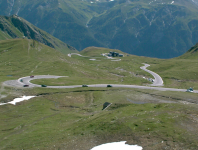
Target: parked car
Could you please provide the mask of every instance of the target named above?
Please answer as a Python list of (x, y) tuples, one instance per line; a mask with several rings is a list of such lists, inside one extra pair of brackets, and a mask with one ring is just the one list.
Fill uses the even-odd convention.
[(189, 87), (191, 88), (187, 89), (186, 93), (187, 92), (193, 92), (193, 88)]
[(41, 87), (47, 87), (47, 85), (41, 85)]
[(112, 85), (107, 85), (107, 87), (112, 87)]
[(30, 78), (34, 78), (33, 74), (32, 76), (31, 74)]
[(23, 85), (23, 87), (29, 87), (29, 85)]
[(82, 85), (82, 87), (88, 87), (88, 85), (84, 85), (86, 84)]
[(23, 79), (21, 79), (20, 82), (23, 82)]

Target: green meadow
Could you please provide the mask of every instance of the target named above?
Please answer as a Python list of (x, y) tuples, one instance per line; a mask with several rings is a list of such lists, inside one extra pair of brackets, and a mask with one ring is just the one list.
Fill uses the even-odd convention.
[[(189, 53), (180, 57), (171, 59), (162, 59), (143, 57), (127, 54), (120, 51), (103, 48), (90, 47), (80, 52), (80, 54), (88, 57), (82, 57), (74, 55), (70, 57), (54, 49), (35, 41), (26, 39), (16, 39), (12, 40), (0, 41), (0, 80), (1, 84), (0, 91), (0, 102), (7, 102), (22, 95), (35, 95), (35, 98), (12, 105), (10, 104), (0, 106), (0, 149), (32, 149), (83, 150), (89, 150), (95, 146), (110, 142), (127, 141), (127, 144), (138, 145), (142, 146), (145, 150), (162, 149), (184, 149), (195, 150), (198, 146), (198, 116), (197, 93), (178, 92), (147, 90), (120, 88), (92, 88), (86, 87), (82, 88), (66, 89), (30, 88), (24, 88), (8, 87), (3, 84), (4, 81), (11, 80), (15, 80), (21, 77), (33, 75), (52, 75), (67, 76), (59, 79), (52, 79), (32, 80), (33, 83), (51, 85), (70, 85), (93, 84), (123, 84), (148, 85), (152, 83), (142, 77), (151, 78), (153, 77), (139, 68), (145, 63), (152, 65), (147, 68), (157, 73), (163, 78), (165, 87), (184, 88), (194, 87), (194, 89), (198, 89), (197, 84), (198, 79), (196, 76), (198, 72), (196, 52), (193, 53), (193, 59)], [(116, 51), (125, 55), (120, 61), (112, 61), (100, 55), (107, 52)], [(102, 110), (104, 102), (113, 103), (106, 110)], [(88, 59), (96, 59), (94, 62)]]

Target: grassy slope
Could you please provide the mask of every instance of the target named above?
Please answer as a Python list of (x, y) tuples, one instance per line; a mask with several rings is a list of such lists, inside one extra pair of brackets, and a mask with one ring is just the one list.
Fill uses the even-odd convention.
[[(16, 40), (11, 40), (1, 41), (0, 51), (1, 53), (1, 61), (0, 65), (1, 69), (1, 81), (3, 81), (8, 79), (5, 75), (10, 75), (14, 76), (10, 78), (17, 78), (21, 76), (26, 76), (32, 74), (32, 73), (37, 74), (45, 74), (47, 70), (50, 74), (52, 71), (61, 70), (58, 72), (64, 72), (59, 68), (63, 67), (61, 65), (52, 69), (49, 67), (53, 67), (53, 64), (56, 64), (56, 61), (60, 63), (64, 61), (64, 57), (62, 57), (62, 54), (56, 50), (42, 44), (36, 41), (25, 39), (14, 39)], [(66, 65), (65, 62), (64, 65)]]
[(17, 38), (23, 38), (24, 34), (27, 38), (36, 40), (44, 44), (54, 48), (65, 54), (72, 52), (76, 52), (78, 51), (68, 45), (44, 31), (36, 27), (24, 19), (20, 17), (14, 15), (9, 17), (0, 16), (0, 40), (3, 40)]
[[(55, 85), (86, 84), (102, 83), (106, 83), (113, 84), (111, 83), (130, 84), (139, 84), (141, 85), (149, 82), (141, 78), (141, 76), (135, 74), (149, 75), (138, 68), (143, 64), (139, 64), (139, 62), (134, 63), (131, 67), (136, 66), (136, 68), (132, 68), (131, 73), (128, 71), (116, 69), (112, 69), (118, 67), (120, 63), (118, 62), (110, 62), (110, 60), (103, 60), (100, 66), (96, 60), (96, 62), (77, 56), (71, 58), (53, 49), (42, 44), (32, 40), (22, 39), (16, 39), (14, 40), (8, 40), (0, 42), (0, 63), (0, 77), (1, 75), (0, 82), (8, 80), (17, 79), (23, 76), (48, 74), (53, 75), (68, 76), (68, 78), (64, 78), (47, 80), (38, 80), (33, 81), (34, 83), (50, 85), (51, 84)], [(106, 66), (108, 62), (113, 68)], [(122, 65), (120, 69), (126, 69)], [(126, 65), (129, 63), (125, 62), (124, 64)]]
[[(166, 147), (166, 149), (195, 149), (197, 146), (197, 123), (196, 119), (198, 114), (197, 109), (197, 105), (171, 104), (155, 104), (166, 98), (158, 97), (161, 96), (173, 96), (165, 100), (171, 102), (172, 98), (177, 97), (177, 93), (164, 93), (149, 91), (139, 91), (127, 89), (108, 89), (96, 89), (92, 91), (85, 89), (65, 90), (36, 89), (28, 93), (46, 94), (29, 101), (20, 103), (15, 106), (9, 105), (1, 106), (1, 114), (0, 119), (4, 121), (0, 125), (1, 129), (0, 140), (1, 149), (50, 149), (50, 148), (75, 150), (77, 149), (88, 150), (94, 146), (108, 142), (122, 141), (125, 140), (132, 144), (137, 144), (142, 146), (146, 149), (162, 149)], [(128, 98), (138, 102), (145, 101), (144, 92), (147, 92), (158, 96), (152, 96), (151, 99), (157, 99), (156, 103), (144, 104), (132, 104), (126, 99)], [(106, 111), (102, 111), (102, 104), (106, 101), (113, 103), (111, 107)], [(176, 101), (185, 101), (186, 93), (178, 94), (183, 98)], [(196, 100), (196, 95), (187, 95), (192, 97)]]
[(0, 39), (4, 39), (4, 40), (8, 39), (12, 39), (12, 37), (11, 37), (6, 33), (2, 31), (0, 33)]
[(10, 39), (18, 37), (22, 38), (23, 37), (23, 33), (22, 33), (15, 27), (14, 27), (12, 23), (4, 17), (2, 16), (0, 16), (0, 40), (3, 40)]
[(177, 58), (185, 59), (189, 59), (194, 60), (198, 59), (198, 43), (192, 47), (183, 55)]
[(197, 44), (194, 46), (188, 51), (183, 55), (179, 57), (171, 59), (160, 61), (162, 60), (157, 61), (156, 63), (151, 65), (152, 66), (148, 68), (154, 71), (159, 73), (165, 82), (166, 87), (186, 88), (193, 87), (195, 88), (193, 89), (198, 89), (197, 82), (198, 84), (198, 77), (197, 79), (198, 73), (198, 65), (197, 67), (198, 61)]
[[(121, 61), (115, 62), (110, 60), (105, 57), (101, 56), (101, 53), (107, 53), (111, 50), (110, 49), (102, 48), (91, 47), (84, 50), (80, 53), (84, 56), (91, 56), (89, 57), (81, 57), (73, 55), (72, 56), (73, 59), (78, 60), (77, 63), (78, 62), (74, 68), (75, 68), (80, 72), (79, 76), (70, 76), (69, 74), (69, 78), (51, 79), (43, 79), (31, 81), (34, 82), (32, 83), (51, 85), (69, 85), (90, 84), (134, 84), (141, 85), (148, 84), (151, 83), (141, 77), (145, 76), (150, 77), (151, 77), (150, 74), (149, 74), (145, 72), (140, 69), (140, 66), (143, 66), (142, 62), (143, 62), (147, 59), (149, 60), (149, 58), (141, 57), (134, 56), (125, 54), (126, 57), (120, 58), (123, 60)], [(94, 58), (96, 57), (96, 61), (91, 61), (88, 59)], [(121, 51), (115, 50), (116, 51), (122, 53)], [(150, 59), (154, 61), (156, 59)]]
[[(198, 130), (197, 94), (177, 92), (167, 92), (147, 90), (107, 88), (96, 88), (56, 89), (36, 88), (32, 89), (20, 88), (11, 88), (1, 86), (0, 93), (6, 95), (17, 96), (17, 94), (34, 95), (39, 96), (31, 100), (19, 103), (15, 106), (9, 105), (0, 106), (1, 119), (0, 128), (0, 149), (52, 149), (87, 150), (97, 145), (109, 142), (126, 141), (130, 144), (137, 144), (148, 150), (159, 149), (196, 149), (198, 145), (197, 128)], [(99, 56), (98, 60), (104, 61), (90, 61), (89, 58), (76, 56), (68, 57), (53, 49), (42, 44), (25, 39), (18, 39), (14, 40), (0, 41), (0, 58), (1, 82), (7, 80), (16, 79), (22, 76), (46, 74), (63, 75), (70, 77), (60, 81), (60, 85), (71, 78), (93, 78), (101, 80), (105, 80), (116, 81), (122, 78), (111, 74), (127, 75), (124, 79), (131, 75), (129, 72), (144, 75), (144, 72), (139, 69), (143, 62), (152, 64), (158, 73), (163, 75), (163, 71), (159, 73), (155, 67), (158, 65), (165, 65), (165, 61), (169, 64), (177, 60), (163, 60), (151, 58), (134, 56), (132, 55), (126, 56), (119, 62), (112, 62), (101, 57), (100, 53), (109, 52), (109, 49), (99, 48), (88, 48), (81, 52), (82, 55)], [(139, 76), (132, 75), (136, 80), (130, 79), (130, 83), (137, 83), (142, 84), (143, 82)], [(107, 101), (113, 104), (107, 110), (102, 111), (102, 104)], [(8, 96), (4, 101), (10, 100)], [(6, 75), (12, 75), (10, 78)]]
[[(85, 56), (91, 56), (89, 57), (81, 57), (73, 55), (72, 58), (74, 58), (91, 66), (96, 68), (96, 69), (104, 71), (108, 75), (110, 74), (115, 76), (111, 76), (104, 81), (104, 77), (99, 79), (95, 80), (94, 79), (98, 78), (96, 74), (94, 78), (94, 76), (84, 77), (82, 81), (80, 76), (78, 79), (76, 77), (72, 77), (70, 81), (67, 81), (63, 78), (51, 80), (52, 79), (40, 80), (35, 80), (32, 82), (40, 84), (58, 85), (83, 84), (109, 83), (114, 84), (120, 83), (123, 84), (136, 84), (143, 85), (150, 82), (140, 78), (144, 76), (153, 78), (151, 75), (139, 69), (139, 67), (143, 65), (142, 63), (147, 63), (151, 65), (151, 66), (147, 68), (157, 73), (162, 77), (164, 81), (165, 87), (172, 87), (177, 88), (186, 89), (190, 87), (194, 87), (194, 89), (198, 89), (197, 85), (198, 81), (197, 77), (198, 73), (197, 65), (198, 61), (195, 53), (191, 52), (194, 55), (191, 55), (188, 53), (180, 57), (171, 59), (160, 59), (144, 57), (141, 57), (133, 55), (129, 55), (118, 50), (112, 50), (103, 48), (89, 47), (79, 53)], [(104, 53), (108, 53), (110, 51), (116, 51), (125, 55), (122, 59), (122, 61), (117, 62), (113, 62), (100, 55), (100, 54)], [(88, 59), (95, 58), (99, 61), (91, 61)]]

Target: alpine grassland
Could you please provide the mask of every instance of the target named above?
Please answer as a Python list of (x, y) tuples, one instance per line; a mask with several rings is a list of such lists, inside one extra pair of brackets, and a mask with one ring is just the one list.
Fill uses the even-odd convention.
[[(87, 48), (80, 52), (82, 56), (74, 55), (69, 56), (64, 54), (59, 51), (33, 40), (27, 39), (9, 39), (11, 40), (0, 41), (0, 102), (5, 103), (23, 95), (33, 95), (37, 97), (12, 105), (10, 104), (0, 105), (0, 149), (4, 150), (11, 149), (40, 149), (47, 150), (51, 149), (64, 150), (89, 150), (95, 146), (106, 143), (111, 142), (127, 141), (127, 144), (137, 144), (141, 146), (146, 150), (176, 149), (181, 150), (185, 149), (194, 150), (198, 147), (198, 109), (197, 93), (164, 91), (110, 87), (106, 88), (87, 87), (66, 89), (55, 89), (38, 87), (32, 88), (6, 86), (4, 81), (11, 80), (16, 80), (22, 77), (34, 75), (51, 75), (66, 76), (58, 79), (46, 79), (32, 80), (33, 83), (49, 85), (70, 85), (93, 84), (130, 84), (150, 86), (152, 83), (145, 79), (153, 77), (139, 68), (145, 63), (150, 64), (149, 69), (157, 73), (163, 78), (165, 87), (186, 88), (190, 87), (198, 88), (196, 85), (197, 79), (195, 74), (198, 74), (197, 68), (196, 47), (182, 56), (171, 59), (162, 59), (143, 57), (132, 55), (116, 50), (104, 48), (92, 47)], [(100, 54), (110, 53), (109, 51), (121, 52), (125, 57), (115, 57), (115, 59), (108, 59)], [(112, 103), (107, 109), (102, 110), (105, 102)], [(193, 57), (188, 53), (192, 53)]]
[(197, 52), (198, 46), (197, 44), (190, 49), (184, 54), (178, 57), (172, 59), (162, 60), (164, 61), (159, 61), (155, 64), (151, 65), (150, 69), (159, 73), (162, 78), (163, 78), (165, 82), (165, 86), (168, 87), (183, 88), (183, 89), (187, 88), (192, 87), (195, 89), (198, 89), (197, 82), (198, 84), (198, 66), (197, 68), (198, 60), (198, 54)]

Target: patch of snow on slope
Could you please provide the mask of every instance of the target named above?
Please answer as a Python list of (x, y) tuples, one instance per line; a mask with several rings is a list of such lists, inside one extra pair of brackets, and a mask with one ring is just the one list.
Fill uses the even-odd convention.
[(144, 149), (140, 146), (136, 145), (130, 145), (126, 144), (125, 145), (126, 141), (122, 141), (120, 142), (116, 142), (104, 144), (97, 146), (91, 149), (92, 150), (142, 150)]
[(175, 2), (173, 1), (169, 4), (173, 4)]
[(12, 101), (7, 103), (0, 103), (0, 105), (11, 104), (16, 105), (16, 103), (26, 100), (28, 100), (34, 97), (37, 97), (35, 96), (23, 96), (20, 98), (16, 98)]

